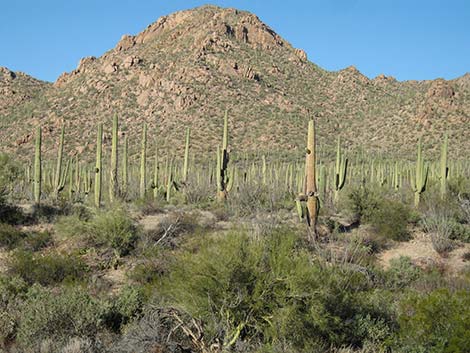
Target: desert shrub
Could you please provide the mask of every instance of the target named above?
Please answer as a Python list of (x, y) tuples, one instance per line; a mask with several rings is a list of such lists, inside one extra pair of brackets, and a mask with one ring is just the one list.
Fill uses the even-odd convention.
[(13, 341), (16, 334), (17, 324), (21, 314), (19, 307), (24, 296), (28, 289), (28, 284), (20, 278), (16, 277), (6, 277), (2, 276), (0, 279), (0, 350)]
[(134, 247), (137, 239), (137, 230), (132, 220), (123, 209), (114, 209), (112, 210), (98, 213), (92, 220), (90, 223), (91, 227), (91, 236), (94, 242), (112, 247), (121, 256), (127, 255)]
[(422, 270), (418, 267), (414, 265), (409, 257), (401, 256), (398, 258), (390, 260), (390, 268), (386, 271), (386, 275), (387, 285), (393, 289), (402, 289), (407, 287), (413, 282), (420, 278), (422, 274)]
[(229, 198), (227, 200), (228, 210), (233, 214), (237, 216), (249, 216), (260, 211), (274, 212), (286, 207), (286, 200), (289, 200), (291, 205), (293, 197), (282, 189), (273, 185), (264, 185), (260, 183), (248, 182), (243, 182), (238, 185), (237, 189), (232, 191)]
[(70, 254), (51, 253), (46, 255), (35, 254), (29, 251), (19, 250), (13, 254), (10, 266), (10, 272), (14, 275), (19, 276), (29, 284), (38, 283), (45, 286), (55, 284), (65, 280), (72, 281), (81, 279), (87, 274), (87, 265), (77, 256)]
[[(112, 352), (121, 353), (137, 353), (160, 352), (167, 352), (182, 353), (190, 351), (202, 351), (200, 350), (190, 350), (190, 348), (196, 348), (193, 342), (189, 336), (183, 332), (181, 322), (177, 321), (174, 315), (179, 313), (173, 309), (168, 309), (151, 306), (145, 308), (143, 318), (136, 320), (127, 327), (124, 333), (116, 343), (111, 348)], [(198, 330), (192, 327), (193, 319), (185, 315), (181, 315), (185, 323), (185, 328), (193, 329), (194, 333)]]
[(93, 338), (96, 334), (102, 325), (102, 317), (105, 310), (104, 304), (93, 298), (80, 287), (65, 287), (59, 293), (34, 284), (27, 293), (26, 299), (21, 306), (22, 315), (18, 327), (17, 340), (20, 345), (24, 347), (37, 347), (43, 340), (52, 339), (53, 341), (65, 344), (71, 337), (76, 337)]
[(3, 204), (7, 195), (13, 190), (14, 183), (19, 173), (19, 168), (16, 162), (13, 161), (10, 156), (4, 153), (0, 153), (0, 204)]
[[(162, 291), (171, 304), (203, 322), (205, 329), (205, 337), (210, 343), (218, 339), (227, 348), (239, 341), (259, 342), (265, 344), (285, 342), (300, 350), (311, 351), (316, 347), (351, 345), (358, 347), (371, 338), (374, 326), (385, 335), (379, 339), (383, 342), (390, 333), (389, 319), (378, 307), (367, 302), (366, 298), (370, 284), (368, 276), (354, 267), (325, 265), (321, 262), (312, 263), (309, 254), (297, 246), (297, 237), (287, 231), (278, 231), (265, 237), (254, 239), (245, 234), (232, 233), (214, 241), (202, 240), (197, 252), (191, 251), (185, 252), (177, 258), (167, 278), (162, 281)], [(371, 329), (361, 329), (366, 320)]]
[(347, 205), (353, 216), (355, 218), (359, 221), (365, 221), (369, 220), (371, 216), (373, 211), (378, 207), (379, 203), (379, 199), (378, 195), (365, 185), (360, 186), (352, 189), (348, 196), (348, 201)]
[(409, 208), (400, 202), (386, 199), (378, 203), (377, 207), (368, 215), (367, 219), (378, 235), (388, 239), (392, 239), (398, 241), (405, 241), (409, 239), (408, 225), (410, 218), (410, 212)]
[(26, 237), (22, 240), (22, 248), (28, 251), (32, 251), (34, 252), (42, 249), (52, 244), (53, 241), (52, 236), (47, 230), (43, 232), (36, 232), (28, 233)]
[(123, 326), (127, 324), (141, 314), (144, 300), (143, 292), (138, 288), (129, 286), (125, 286), (112, 301), (104, 317), (104, 324), (115, 332), (119, 332)]
[(66, 216), (59, 219), (55, 227), (58, 235), (66, 238), (81, 237), (85, 239), (94, 246), (108, 246), (112, 248), (121, 256), (127, 255), (134, 247), (137, 239), (137, 229), (133, 221), (124, 210), (117, 208), (109, 211), (97, 211), (99, 212), (88, 220), (88, 216), (84, 219), (78, 215)]
[(400, 343), (402, 352), (451, 353), (462, 353), (467, 352), (470, 345), (470, 297), (467, 291), (462, 291), (452, 292), (447, 289), (440, 289), (427, 294), (411, 293), (401, 302), (399, 307)]
[(454, 220), (449, 210), (436, 203), (429, 206), (423, 212), (421, 222), (424, 231), (430, 235), (433, 247), (439, 254), (447, 253), (453, 249), (453, 243), (451, 238)]
[(13, 226), (4, 223), (0, 223), (0, 247), (2, 247), (10, 250), (16, 247), (22, 240), (25, 236), (25, 234)]

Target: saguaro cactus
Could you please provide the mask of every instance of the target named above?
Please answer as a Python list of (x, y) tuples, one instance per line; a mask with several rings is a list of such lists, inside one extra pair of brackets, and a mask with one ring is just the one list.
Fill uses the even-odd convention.
[(54, 198), (58, 198), (60, 191), (64, 188), (65, 182), (65, 173), (62, 173), (62, 167), (63, 151), (65, 131), (65, 126), (62, 126), (61, 131), (58, 150), (57, 154), (57, 158), (55, 174), (54, 179)]
[(110, 202), (114, 202), (115, 198), (119, 195), (118, 172), (118, 130), (119, 126), (118, 117), (116, 113), (113, 118), (112, 137), (111, 163), (110, 173), (109, 188), (109, 192)]
[(124, 138), (123, 155), (122, 164), (123, 168), (122, 183), (122, 190), (121, 190), (123, 195), (127, 195), (128, 189), (128, 139), (127, 134)]
[(183, 176), (182, 180), (184, 184), (185, 183), (187, 182), (188, 172), (189, 157), (190, 137), (190, 128), (188, 127), (186, 131), (185, 151), (184, 157), (183, 170)]
[(159, 199), (158, 198), (159, 188), (159, 179), (158, 181), (159, 173), (159, 167), (158, 148), (158, 144), (156, 143), (155, 151), (154, 164), (154, 170), (152, 186), (153, 190), (153, 195), (155, 200)]
[(229, 156), (228, 149), (228, 113), (226, 110), (224, 118), (223, 138), (222, 145), (222, 150), (218, 145), (217, 152), (217, 181), (218, 191), (217, 196), (220, 201), (226, 200), (227, 194), (227, 185), (229, 184), (228, 171)]
[(418, 147), (416, 167), (416, 172), (414, 178), (412, 175), (412, 187), (415, 194), (414, 203), (416, 209), (419, 205), (420, 200), (420, 196), (426, 189), (427, 180), (429, 167), (425, 165), (424, 160), (422, 153), (421, 142), (421, 138), (418, 143)]
[(348, 159), (343, 156), (341, 149), (341, 144), (340, 137), (338, 137), (337, 142), (337, 148), (335, 168), (335, 182), (334, 199), (337, 203), (339, 196), (339, 192), (344, 186), (346, 179), (347, 167), (348, 163)]
[(445, 199), (447, 192), (447, 186), (448, 170), (449, 170), (447, 162), (448, 144), (448, 138), (447, 133), (444, 138), (444, 141), (441, 148), (440, 167), (440, 189), (441, 199)]
[(316, 183), (316, 161), (315, 138), (315, 131), (314, 120), (310, 120), (308, 124), (308, 135), (307, 139), (306, 160), (306, 191), (305, 195), (307, 199), (307, 220), (309, 227), (313, 230), (314, 234), (316, 233), (317, 213), (319, 207), (318, 198), (317, 188)]
[(145, 198), (146, 194), (146, 160), (147, 138), (147, 124), (143, 123), (142, 137), (141, 148), (140, 171), (140, 190), (139, 194), (141, 199)]
[(34, 174), (34, 200), (37, 205), (40, 205), (41, 195), (42, 167), (41, 158), (42, 136), (42, 132), (41, 127), (38, 127), (36, 132), (35, 151)]
[(97, 137), (96, 155), (95, 176), (94, 195), (95, 207), (101, 207), (102, 191), (102, 148), (103, 126), (101, 122), (98, 126)]

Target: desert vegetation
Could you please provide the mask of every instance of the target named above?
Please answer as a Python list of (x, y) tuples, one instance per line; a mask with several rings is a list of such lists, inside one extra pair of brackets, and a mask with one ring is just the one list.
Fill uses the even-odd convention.
[[(30, 161), (0, 154), (0, 349), (9, 352), (386, 352), (468, 352), (470, 324), (470, 166), (467, 160), (450, 158), (447, 151), (452, 149), (452, 136), (442, 136), (440, 158), (429, 160), (420, 142), (409, 159), (379, 158), (345, 149), (338, 134), (335, 151), (318, 150), (314, 120), (305, 125), (305, 153), (292, 160), (276, 154), (239, 154), (230, 137), (232, 122), (228, 111), (219, 121), (220, 146), (213, 146), (212, 156), (193, 153), (191, 129), (186, 129), (182, 156), (159, 147), (158, 139), (143, 123), (140, 140), (132, 142), (121, 133), (124, 120), (116, 116), (97, 126), (95, 155), (72, 154), (67, 145), (68, 128), (64, 124), (58, 141), (43, 139), (41, 126), (36, 130), (34, 143), (30, 144)], [(56, 158), (43, 155), (44, 143), (55, 146)], [(103, 148), (103, 139), (110, 139), (109, 148)]]

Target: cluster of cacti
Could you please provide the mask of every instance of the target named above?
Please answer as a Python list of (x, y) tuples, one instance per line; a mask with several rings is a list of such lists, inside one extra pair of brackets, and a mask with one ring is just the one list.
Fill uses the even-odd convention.
[[(229, 192), (235, 194), (249, 185), (257, 185), (266, 188), (266, 192), (272, 188), (295, 200), (299, 216), (314, 228), (320, 202), (338, 207), (339, 194), (345, 187), (360, 184), (402, 193), (413, 190), (415, 199), (415, 206), (418, 208), (422, 194), (429, 188), (437, 189), (442, 198), (446, 197), (449, 180), (454, 181), (461, 176), (470, 176), (470, 167), (467, 161), (448, 159), (448, 136), (443, 138), (440, 161), (425, 162), (420, 140), (416, 161), (388, 159), (380, 156), (370, 157), (366, 154), (353, 155), (350, 161), (346, 157), (338, 137), (336, 148), (336, 159), (330, 160), (331, 154), (319, 152), (315, 145), (315, 129), (313, 121), (308, 123), (306, 160), (282, 160), (265, 152), (237, 155), (229, 152), (228, 113), (224, 117), (222, 145), (217, 146), (217, 161), (190, 158), (190, 128), (185, 130), (184, 152), (178, 157), (173, 150), (163, 150), (154, 137), (152, 161), (147, 160), (148, 144), (146, 123), (142, 124), (142, 136), (140, 144), (140, 158), (129, 158), (128, 135), (124, 136), (123, 143), (119, 144), (119, 121), (116, 115), (112, 120), (112, 135), (103, 135), (103, 124), (97, 124), (96, 157), (93, 167), (88, 163), (85, 155), (77, 154), (73, 157), (69, 157), (72, 152), (66, 150), (65, 125), (60, 131), (55, 160), (43, 160), (41, 128), (36, 131), (34, 162), (25, 166), (23, 179), (20, 184), (24, 195), (38, 204), (47, 199), (67, 199), (71, 201), (86, 201), (89, 196), (96, 207), (110, 204), (118, 198), (128, 201), (147, 197), (150, 189), (156, 202), (183, 202), (195, 186), (204, 184), (217, 190), (216, 199), (225, 201)], [(147, 162), (152, 164), (151, 184), (147, 184)], [(103, 184), (109, 192), (103, 195)], [(110, 142), (109, 151), (105, 144)]]

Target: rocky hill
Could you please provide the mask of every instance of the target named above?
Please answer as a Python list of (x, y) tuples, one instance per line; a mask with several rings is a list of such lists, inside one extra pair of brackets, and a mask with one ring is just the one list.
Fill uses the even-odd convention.
[(160, 18), (138, 35), (124, 35), (114, 48), (98, 58), (90, 57), (82, 59), (74, 71), (62, 74), (53, 85), (4, 69), (0, 70), (0, 97), (1, 149), (27, 155), (31, 152), (34, 126), (41, 124), (45, 134), (45, 149), (52, 152), (63, 120), (67, 123), (68, 152), (90, 152), (94, 150), (95, 126), (100, 121), (106, 122), (109, 133), (111, 116), (116, 112), (121, 118), (123, 131), (137, 146), (143, 120), (149, 124), (150, 140), (158, 139), (161, 146), (181, 151), (185, 127), (192, 127), (192, 148), (202, 153), (213, 152), (220, 138), (223, 113), (227, 108), (230, 118), (231, 143), (235, 150), (293, 153), (302, 153), (308, 116), (316, 115), (321, 149), (328, 150), (338, 134), (350, 149), (363, 148), (371, 152), (414, 156), (416, 142), (421, 135), (429, 154), (437, 153), (442, 135), (447, 130), (451, 136), (451, 154), (464, 155), (470, 148), (470, 74), (465, 75), (455, 80), (413, 81), (400, 82), (383, 74), (371, 80), (352, 67), (336, 72), (329, 72), (312, 63), (302, 49), (295, 48), (252, 14), (234, 9), (205, 6)]

